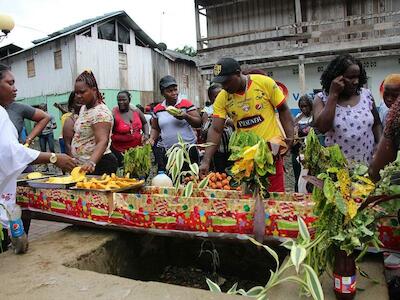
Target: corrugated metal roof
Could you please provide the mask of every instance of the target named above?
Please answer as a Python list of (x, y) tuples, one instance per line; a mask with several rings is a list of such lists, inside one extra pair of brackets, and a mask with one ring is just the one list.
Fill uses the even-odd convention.
[(0, 51), (3, 50), (8, 49), (6, 50), (17, 51), (24, 49), (12, 43), (9, 44), (1, 47), (0, 46)]
[(182, 60), (196, 63), (197, 61), (197, 59), (196, 58), (179, 52), (172, 50), (167, 49), (167, 50), (164, 51), (164, 53), (172, 57), (174, 61), (175, 60)]
[(113, 17), (117, 14), (124, 13), (124, 11), (116, 11), (99, 16), (81, 21), (81, 22), (68, 26), (60, 30), (54, 32), (50, 34), (46, 37), (38, 39), (32, 41), (33, 44), (37, 44), (66, 33), (70, 33), (74, 32), (75, 29), (80, 29), (83, 27), (88, 27), (88, 26), (108, 18)]
[(129, 16), (125, 11), (115, 11), (101, 16), (86, 20), (64, 28), (58, 31), (54, 32), (50, 34), (46, 37), (32, 41), (35, 45), (26, 49), (17, 52), (10, 55), (4, 58), (13, 56), (24, 52), (47, 43), (55, 40), (86, 29), (95, 24), (116, 17), (120, 17), (126, 24), (130, 26), (135, 33), (138, 39), (148, 46), (152, 48), (156, 48), (157, 46), (156, 42), (149, 37)]

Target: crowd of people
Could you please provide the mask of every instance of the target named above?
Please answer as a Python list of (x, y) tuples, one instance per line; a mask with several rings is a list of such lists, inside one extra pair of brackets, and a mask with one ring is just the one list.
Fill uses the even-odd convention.
[[(51, 163), (67, 171), (78, 165), (89, 174), (115, 173), (123, 164), (123, 153), (128, 149), (148, 143), (152, 145), (158, 170), (165, 171), (167, 159), (165, 152), (178, 142), (178, 134), (188, 144), (207, 142), (212, 144), (201, 153), (196, 147), (190, 147), (190, 159), (200, 164), (200, 173), (206, 175), (211, 169), (223, 173), (230, 165), (228, 144), (233, 131), (250, 131), (279, 146), (276, 162), (276, 174), (270, 177), (270, 191), (285, 191), (283, 156), (290, 152), (295, 178), (295, 191), (305, 191), (302, 182), (301, 148), (311, 127), (322, 137), (322, 142), (326, 145), (338, 144), (351, 164), (361, 163), (369, 166), (370, 175), (375, 180), (379, 180), (379, 170), (395, 159), (400, 145), (400, 74), (389, 74), (383, 83), (383, 107), (379, 113), (371, 93), (366, 87), (368, 77), (362, 63), (350, 55), (341, 55), (331, 61), (321, 76), (321, 92), (316, 94), (313, 100), (309, 95), (302, 96), (298, 102), (300, 112), (293, 118), (287, 103), (287, 97), (275, 81), (260, 70), (242, 71), (238, 62), (231, 58), (221, 58), (214, 67), (214, 77), (208, 91), (208, 99), (203, 110), (198, 110), (190, 100), (181, 96), (175, 77), (168, 75), (160, 79), (159, 86), (163, 99), (145, 107), (132, 107), (130, 92), (120, 91), (117, 96), (117, 106), (111, 110), (106, 106), (95, 77), (91, 71), (84, 71), (77, 77), (66, 108), (59, 104), (54, 104), (63, 114), (61, 118), (60, 153), (55, 153), (53, 132), (57, 125), (53, 117), (47, 113), (46, 105), (35, 108), (15, 101), (17, 91), (13, 74), (7, 66), (0, 65), (0, 152), (0, 194), (2, 203), (15, 200), (17, 177), (31, 164)], [(24, 119), (35, 121), (35, 127), (23, 138)], [(41, 151), (30, 149), (35, 137), (39, 137)], [(174, 116), (167, 112), (169, 105), (181, 110), (181, 114)], [(4, 212), (0, 219), (5, 219)]]

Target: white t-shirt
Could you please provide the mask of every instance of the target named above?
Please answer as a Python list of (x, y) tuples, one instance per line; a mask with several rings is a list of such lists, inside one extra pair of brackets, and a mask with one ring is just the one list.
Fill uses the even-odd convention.
[(206, 106), (203, 108), (203, 112), (206, 113), (207, 113), (208, 116), (211, 116), (213, 114), (214, 108), (213, 110), (213, 105), (209, 105), (211, 106)]
[[(169, 149), (176, 143), (178, 143), (178, 134), (182, 137), (183, 141), (189, 144), (196, 144), (197, 140), (197, 137), (193, 129), (189, 123), (185, 120), (181, 120), (177, 119), (170, 114), (166, 111), (167, 105), (165, 99), (163, 102), (158, 104), (154, 109), (154, 117), (158, 119), (158, 123), (161, 130), (162, 145), (165, 149)], [(189, 112), (197, 109), (189, 99), (178, 98), (175, 107), (180, 109), (185, 112)]]
[(383, 126), (385, 126), (386, 122), (386, 118), (389, 111), (389, 109), (386, 105), (384, 101), (383, 100), (379, 108), (379, 116), (381, 120)]
[[(313, 118), (313, 116), (308, 117), (304, 115), (300, 120), (298, 120), (297, 124), (306, 125), (310, 124), (312, 122)], [(295, 118), (297, 119), (298, 117), (302, 115), (302, 113), (298, 113)]]
[[(21, 174), (28, 164), (35, 160), (39, 156), (40, 152), (23, 146), (23, 145), (18, 142), (18, 134), (5, 109), (1, 105), (0, 108), (0, 168), (0, 203), (8, 207), (13, 206), (16, 202), (16, 184), (18, 176)], [(8, 228), (8, 219), (5, 210), (0, 206), (0, 221), (3, 225)]]
[(146, 120), (149, 128), (149, 133), (151, 129), (151, 122), (150, 122), (152, 118), (153, 117), (149, 114), (144, 114)]

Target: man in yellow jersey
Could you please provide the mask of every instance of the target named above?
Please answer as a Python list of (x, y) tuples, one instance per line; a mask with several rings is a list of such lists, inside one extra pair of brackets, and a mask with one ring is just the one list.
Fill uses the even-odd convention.
[[(293, 119), (285, 100), (286, 100), (281, 90), (273, 79), (267, 76), (259, 74), (244, 75), (241, 71), (239, 63), (235, 60), (231, 58), (221, 58), (214, 67), (214, 77), (213, 82), (222, 83), (223, 89), (218, 95), (214, 103), (214, 108), (212, 125), (208, 132), (207, 142), (219, 144), (223, 130), (226, 117), (231, 118), (237, 130), (252, 131), (261, 137), (268, 141), (273, 140), (280, 140), (285, 145), (285, 140), (276, 117), (275, 116), (275, 108), (278, 112), (280, 121), (287, 139), (286, 142), (287, 149), (291, 146), (294, 132)], [(285, 192), (284, 177), (283, 159), (279, 158), (276, 162), (276, 175), (270, 177), (270, 192)], [(218, 146), (211, 146), (206, 148), (205, 154), (200, 167), (200, 173), (205, 176), (209, 170), (210, 161)]]

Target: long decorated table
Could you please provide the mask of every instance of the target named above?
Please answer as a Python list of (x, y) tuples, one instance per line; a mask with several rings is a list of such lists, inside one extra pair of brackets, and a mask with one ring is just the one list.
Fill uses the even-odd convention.
[[(211, 190), (195, 190), (191, 197), (181, 197), (182, 190), (176, 191), (172, 188), (145, 187), (137, 193), (120, 193), (68, 190), (37, 189), (20, 185), (17, 189), (17, 202), (23, 209), (31, 211), (34, 217), (39, 216), (43, 219), (56, 219), (65, 222), (108, 227), (134, 231), (146, 231), (160, 234), (193, 235), (191, 236), (244, 239), (244, 235), (253, 234), (254, 204), (254, 199), (244, 196), (239, 191)], [(312, 234), (312, 225), (316, 218), (312, 213), (313, 203), (309, 195), (305, 195), (293, 193), (271, 193), (270, 198), (264, 200), (265, 212), (265, 238), (284, 238), (289, 237), (296, 238), (298, 234), (297, 221), (297, 216), (302, 216)], [(384, 219), (379, 228), (380, 238), (386, 248), (400, 251), (400, 228), (396, 219)]]

